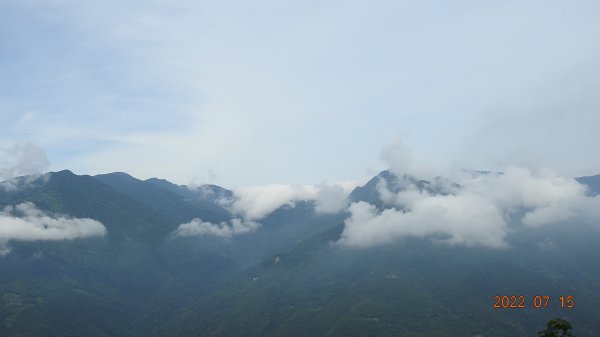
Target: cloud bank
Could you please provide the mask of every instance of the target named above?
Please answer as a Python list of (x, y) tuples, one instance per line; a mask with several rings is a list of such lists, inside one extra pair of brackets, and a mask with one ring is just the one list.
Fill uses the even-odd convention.
[(526, 227), (537, 228), (554, 224), (565, 225), (586, 223), (591, 224), (600, 221), (600, 197), (591, 197), (586, 194), (586, 187), (573, 179), (562, 177), (548, 170), (543, 170), (535, 172), (528, 169), (512, 167), (501, 174), (489, 174), (467, 177), (459, 183), (462, 187), (450, 194), (440, 193), (408, 187), (396, 192), (388, 190), (385, 184), (378, 185), (381, 199), (391, 206), (381, 211), (374, 206), (364, 202), (353, 203), (349, 208), (350, 216), (346, 219), (343, 233), (339, 242), (344, 245), (358, 247), (367, 247), (393, 243), (406, 237), (416, 237), (427, 238), (452, 245), (481, 246), (500, 248), (507, 247), (506, 237), (510, 233)]
[(76, 218), (65, 215), (50, 215), (39, 209), (33, 203), (27, 202), (12, 206), (8, 206), (0, 211), (0, 255), (3, 256), (10, 252), (10, 248), (7, 243), (12, 240), (25, 241), (52, 240), (70, 240), (98, 236), (102, 236), (106, 234), (106, 229), (104, 225), (96, 220), (85, 218)]
[(174, 234), (185, 237), (209, 235), (221, 237), (231, 237), (236, 235), (243, 234), (253, 231), (260, 227), (260, 224), (252, 221), (246, 221), (236, 218), (231, 220), (229, 224), (224, 222), (220, 224), (214, 224), (210, 222), (205, 222), (198, 218), (196, 218), (189, 222), (180, 225)]
[(303, 201), (315, 202), (315, 211), (319, 213), (335, 213), (341, 211), (347, 207), (348, 203), (347, 198), (350, 192), (357, 186), (362, 183), (362, 180), (351, 181), (326, 184), (326, 183), (315, 185), (293, 185), (275, 184), (260, 186), (239, 188), (234, 190), (234, 197), (230, 200), (223, 200), (222, 205), (230, 209), (233, 213), (242, 215), (246, 219), (255, 220), (263, 218), (277, 209), (286, 205), (292, 207), (298, 202)]

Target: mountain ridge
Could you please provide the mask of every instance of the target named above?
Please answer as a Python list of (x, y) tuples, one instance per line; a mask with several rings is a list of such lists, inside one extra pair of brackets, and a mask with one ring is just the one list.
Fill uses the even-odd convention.
[[(511, 248), (502, 249), (445, 245), (425, 238), (409, 237), (381, 247), (361, 248), (344, 247), (340, 241), (349, 213), (323, 214), (316, 212), (314, 201), (300, 201), (280, 207), (260, 220), (262, 225), (253, 232), (230, 237), (180, 237), (175, 234), (179, 224), (194, 219), (227, 221), (235, 215), (214, 213), (214, 209), (200, 207), (204, 201), (219, 206), (220, 198), (235, 198), (233, 192), (215, 185), (207, 185), (206, 191), (181, 186), (156, 178), (140, 180), (125, 173), (114, 173), (96, 176), (81, 175), (65, 170), (44, 175), (18, 178), (21, 189), (0, 189), (0, 207), (29, 202), (48, 214), (99, 220), (107, 229), (106, 236), (62, 241), (8, 241), (12, 251), (0, 259), (0, 335), (9, 337), (27, 335), (52, 336), (79, 335), (94, 336), (274, 336), (419, 336), (468, 335), (497, 336), (533, 335), (542, 323), (555, 316), (568, 315), (576, 327), (578, 337), (594, 336), (598, 330), (600, 298), (595, 291), (600, 274), (600, 263), (595, 257), (600, 255), (600, 232), (595, 226), (581, 227), (574, 233), (569, 226), (554, 225), (540, 232), (534, 228), (506, 236)], [(378, 194), (383, 180), (387, 189), (395, 193), (407, 188), (439, 195), (459, 186), (441, 178), (428, 181), (383, 171), (367, 183), (355, 189), (349, 197), (350, 202), (370, 202), (385, 210), (390, 208)], [(514, 311), (493, 309), (493, 295), (524, 295), (575, 296), (578, 309), (571, 311), (555, 309)], [(576, 178), (595, 193), (599, 176)]]

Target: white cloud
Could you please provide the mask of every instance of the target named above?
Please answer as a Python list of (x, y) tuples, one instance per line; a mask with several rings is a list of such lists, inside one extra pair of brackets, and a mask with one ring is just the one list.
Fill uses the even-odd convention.
[(260, 227), (260, 224), (252, 221), (245, 221), (241, 219), (232, 219), (229, 224), (224, 222), (220, 224), (214, 224), (210, 222), (205, 222), (198, 218), (196, 218), (189, 222), (179, 225), (175, 233), (180, 236), (195, 236), (210, 235), (224, 237), (231, 237), (235, 235), (244, 234), (255, 230)]
[(523, 217), (522, 222), (524, 225), (532, 227), (540, 227), (544, 225), (558, 223), (563, 223), (575, 221), (588, 224), (597, 225), (600, 221), (600, 196), (591, 197), (578, 195), (568, 199), (537, 208), (529, 212)]
[(229, 206), (230, 210), (236, 214), (240, 214), (247, 219), (261, 219), (278, 208), (285, 205), (293, 206), (296, 201), (303, 200), (312, 200), (317, 196), (318, 192), (316, 187), (308, 185), (294, 185), (272, 184), (263, 186), (247, 187), (234, 189), (234, 197)]
[(530, 208), (535, 208), (554, 204), (580, 196), (585, 196), (585, 187), (572, 178), (562, 177), (547, 169), (543, 169), (538, 171), (532, 171), (526, 168), (510, 167), (502, 174), (492, 174), (475, 176), (473, 179), (468, 179), (461, 182), (465, 189), (486, 197), (492, 200), (500, 207), (506, 209), (518, 206)]
[(85, 218), (75, 218), (64, 215), (51, 215), (39, 210), (33, 203), (27, 202), (12, 206), (6, 206), (0, 213), (0, 255), (5, 255), (11, 251), (7, 243), (12, 240), (25, 241), (52, 240), (69, 240), (97, 236), (102, 236), (106, 234), (106, 229), (103, 224), (96, 220)]
[[(28, 142), (23, 143), (18, 143), (8, 147), (0, 148), (0, 183), (0, 188), (7, 190), (14, 190), (22, 187), (40, 178), (40, 174), (44, 172), (49, 167), (49, 162), (43, 149), (35, 144)], [(16, 180), (12, 178), (28, 175), (26, 179)]]
[(451, 244), (463, 244), (469, 246), (484, 246), (501, 247), (505, 246), (504, 239), (506, 225), (501, 214), (493, 205), (474, 195), (463, 195), (459, 196), (438, 196), (425, 198), (415, 201), (412, 211), (405, 211), (394, 209), (385, 209), (380, 214), (374, 206), (364, 202), (353, 203), (349, 208), (351, 215), (345, 222), (345, 229), (339, 242), (345, 245), (360, 247), (366, 247), (392, 243), (404, 237), (435, 237), (439, 240)]
[(600, 219), (600, 197), (591, 197), (586, 195), (586, 188), (573, 179), (559, 176), (548, 170), (536, 172), (521, 168), (508, 168), (504, 174), (490, 174), (467, 178), (460, 182), (463, 187), (452, 194), (443, 195), (428, 191), (421, 191), (411, 186), (398, 192), (391, 192), (383, 182), (377, 186), (381, 199), (394, 207), (380, 212), (372, 205), (362, 202), (352, 204), (349, 208), (351, 214), (345, 222), (345, 228), (339, 243), (350, 246), (363, 247), (393, 243), (405, 237), (425, 237), (451, 244), (459, 244), (471, 246), (507, 247), (506, 236), (513, 231), (517, 231), (524, 226), (536, 228), (552, 224), (567, 225), (586, 223), (597, 223)]
[(346, 181), (334, 183), (324, 183), (316, 185), (296, 185), (274, 184), (261, 186), (245, 187), (234, 189), (234, 196), (233, 200), (223, 200), (223, 206), (228, 207), (233, 213), (242, 215), (246, 219), (256, 220), (264, 217), (279, 208), (285, 205), (294, 206), (296, 202), (303, 201), (311, 201), (315, 203), (315, 211), (318, 213), (336, 213), (346, 208), (348, 195), (353, 189), (363, 183), (364, 179)]
[(389, 166), (392, 172), (400, 176), (405, 175), (405, 174), (426, 179), (431, 179), (436, 175), (433, 169), (428, 165), (415, 159), (410, 150), (406, 145), (403, 137), (398, 138), (392, 143), (386, 146), (381, 153), (381, 157)]
[(318, 192), (315, 198), (315, 204), (316, 202), (315, 211), (318, 213), (327, 214), (331, 214), (336, 213), (342, 210), (347, 207), (348, 203), (348, 198), (349, 192), (340, 185), (336, 184), (329, 185), (323, 184), (318, 186)]

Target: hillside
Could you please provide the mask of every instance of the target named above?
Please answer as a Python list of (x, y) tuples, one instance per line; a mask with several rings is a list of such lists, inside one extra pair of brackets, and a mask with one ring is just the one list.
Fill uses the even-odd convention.
[[(233, 192), (214, 185), (193, 189), (156, 179), (142, 181), (120, 172), (92, 177), (62, 171), (38, 177), (24, 177), (10, 183), (20, 188), (0, 188), (1, 206), (30, 203), (46, 214), (62, 214), (74, 219), (93, 218), (106, 227), (106, 235), (73, 240), (43, 241), (12, 240), (5, 243), (11, 250), (0, 259), (0, 336), (11, 336), (393, 336), (533, 336), (550, 318), (567, 317), (573, 322), (577, 336), (595, 336), (600, 327), (598, 284), (600, 277), (600, 232), (597, 226), (573, 227), (562, 222), (539, 230), (532, 228), (507, 235), (509, 248), (471, 247), (444, 244), (424, 238), (410, 237), (388, 245), (366, 248), (348, 247), (339, 243), (348, 213), (318, 214), (311, 200), (281, 207), (260, 220), (261, 226), (247, 234), (228, 237), (199, 236), (179, 237), (174, 234), (180, 224), (196, 218), (225, 222), (236, 216), (219, 204), (219, 198), (234, 198)], [(383, 184), (395, 194), (410, 189), (433, 195), (451, 195), (462, 187), (442, 178), (426, 181), (385, 171), (350, 194), (350, 201), (371, 203), (383, 211), (391, 207), (378, 190)], [(559, 296), (575, 296), (576, 308), (493, 309), (495, 295), (524, 295), (530, 303), (535, 295), (549, 295), (556, 306)], [(598, 193), (593, 177), (579, 179), (588, 185), (588, 193)]]
[[(541, 234), (535, 230), (521, 232), (509, 238), (511, 249), (451, 247), (421, 239), (407, 239), (393, 245), (366, 249), (347, 248), (336, 244), (343, 230), (341, 225), (304, 241), (291, 252), (276, 255), (241, 276), (225, 288), (188, 308), (183, 316), (172, 317), (167, 329), (177, 332), (176, 336), (197, 336), (200, 330), (202, 336), (497, 336), (535, 336), (542, 322), (564, 315), (574, 322), (579, 336), (593, 336), (600, 328), (600, 316), (594, 308), (600, 304), (600, 297), (595, 291), (600, 273), (600, 263), (595, 257), (600, 254), (600, 232), (597, 227), (575, 232), (563, 226), (549, 227)], [(435, 189), (432, 183), (407, 177), (398, 177), (386, 171), (353, 192), (351, 198), (356, 201), (370, 201), (380, 207), (385, 207), (376, 190), (378, 179), (384, 179), (401, 190), (411, 184), (420, 189)], [(493, 309), (495, 295), (523, 295), (531, 302), (536, 295), (549, 295), (553, 302), (548, 308), (535, 309), (530, 302), (527, 309)], [(577, 307), (572, 309), (560, 308), (559, 297), (571, 295), (578, 299)], [(561, 242), (556, 249), (548, 250), (536, 243), (541, 242)]]

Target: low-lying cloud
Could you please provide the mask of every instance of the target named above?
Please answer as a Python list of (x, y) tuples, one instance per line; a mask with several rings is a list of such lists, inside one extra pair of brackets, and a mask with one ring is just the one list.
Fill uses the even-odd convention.
[(533, 171), (523, 168), (512, 167), (500, 174), (486, 174), (466, 176), (459, 182), (460, 188), (430, 190), (407, 186), (399, 190), (390, 190), (385, 182), (381, 182), (377, 187), (381, 199), (387, 207), (383, 211), (365, 202), (353, 203), (348, 209), (350, 215), (346, 220), (340, 243), (347, 246), (366, 247), (393, 243), (407, 237), (427, 238), (452, 245), (481, 246), (500, 248), (509, 246), (506, 240), (507, 235), (525, 227), (538, 228), (552, 224), (593, 223), (600, 221), (600, 198), (587, 195), (585, 186), (578, 183), (575, 179), (562, 177), (549, 170)]
[(223, 237), (231, 237), (237, 235), (244, 234), (255, 230), (259, 228), (261, 224), (251, 221), (245, 221), (238, 218), (232, 219), (229, 223), (223, 222), (220, 224), (216, 224), (204, 221), (198, 218), (196, 218), (189, 222), (180, 225), (176, 231), (176, 235), (185, 237), (209, 235)]
[(222, 204), (235, 214), (239, 214), (246, 219), (255, 220), (263, 218), (277, 209), (283, 206), (288, 206), (293, 207), (297, 202), (304, 201), (314, 202), (315, 206), (315, 211), (319, 213), (335, 213), (344, 210), (348, 205), (347, 197), (352, 190), (362, 182), (361, 180), (327, 184), (326, 183), (315, 185), (291, 185), (275, 184), (262, 186), (238, 188), (234, 190), (234, 198), (230, 200), (225, 200)]
[(70, 240), (98, 236), (102, 236), (106, 234), (106, 227), (99, 221), (87, 218), (76, 218), (65, 215), (51, 215), (37, 208), (33, 203), (26, 202), (13, 206), (8, 206), (0, 211), (0, 255), (3, 256), (10, 252), (10, 248), (8, 244), (11, 240), (24, 241), (55, 240)]
[(242, 215), (244, 218), (254, 220), (263, 218), (278, 208), (285, 205), (292, 206), (299, 200), (310, 200), (315, 198), (318, 192), (314, 186), (297, 186), (276, 184), (270, 185), (239, 188), (234, 190), (234, 199), (230, 201), (229, 209), (234, 213)]
[[(314, 203), (316, 213), (326, 214), (340, 212), (348, 207), (348, 196), (351, 190), (358, 186), (361, 181), (350, 181), (332, 184), (308, 185), (290, 185), (276, 184), (252, 187), (237, 188), (233, 191), (233, 195), (227, 196), (210, 195), (210, 197), (217, 197), (217, 202), (239, 217), (232, 219), (229, 223), (225, 222), (218, 224), (213, 223), (197, 218), (187, 223), (181, 224), (174, 233), (179, 236), (198, 236), (209, 235), (223, 237), (230, 237), (251, 232), (256, 230), (261, 226), (257, 221), (267, 216), (279, 208), (285, 206), (294, 207), (298, 202), (305, 201)], [(206, 193), (213, 193), (209, 188)]]

